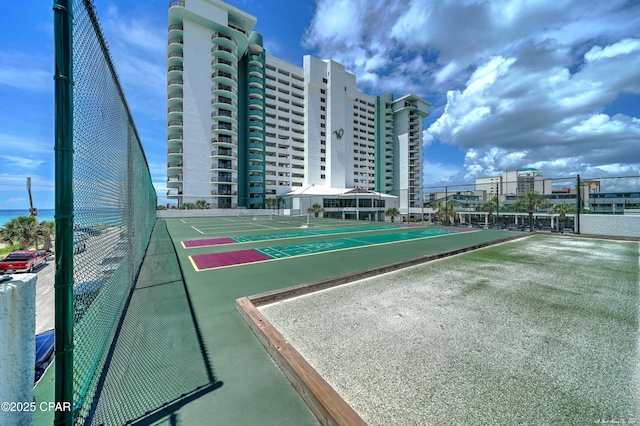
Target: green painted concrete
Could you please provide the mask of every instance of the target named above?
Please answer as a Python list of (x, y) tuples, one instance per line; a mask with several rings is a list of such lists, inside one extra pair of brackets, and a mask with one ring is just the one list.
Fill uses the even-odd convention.
[[(94, 424), (122, 424), (123, 420), (145, 424), (224, 425), (318, 425), (316, 419), (235, 310), (235, 300), (241, 297), (369, 268), (416, 257), (501, 238), (514, 233), (487, 230), (364, 248), (196, 273), (191, 266), (188, 256), (212, 251), (212, 247), (186, 250), (181, 247), (180, 241), (203, 237), (188, 224), (178, 219), (158, 220), (134, 291), (114, 348), (109, 370), (106, 374), (94, 418)], [(36, 401), (53, 401), (53, 375), (50, 369), (36, 389)], [(266, 241), (243, 244), (244, 248), (256, 248), (274, 243)], [(46, 413), (38, 413), (36, 424), (51, 424)], [(338, 227), (354, 227), (354, 222), (326, 221)], [(206, 237), (226, 236), (223, 229)], [(210, 218), (211, 223), (225, 223), (219, 219)], [(327, 237), (315, 236), (307, 240), (322, 239)]]

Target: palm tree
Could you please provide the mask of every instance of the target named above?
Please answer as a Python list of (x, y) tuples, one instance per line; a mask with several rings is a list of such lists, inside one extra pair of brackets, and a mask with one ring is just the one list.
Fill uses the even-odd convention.
[(448, 223), (452, 220), (455, 224), (455, 210), (459, 205), (458, 201), (452, 200), (445, 203), (441, 204), (438, 209), (437, 215), (444, 221)]
[(394, 207), (392, 208), (388, 208), (390, 209), (386, 210), (385, 215), (391, 217), (391, 221), (394, 222), (394, 219), (395, 217), (400, 215), (400, 211), (396, 208)]
[(276, 200), (273, 198), (266, 198), (264, 202), (264, 204), (265, 208), (269, 209), (273, 209), (276, 203)]
[(55, 221), (41, 221), (37, 226), (36, 231), (38, 237), (43, 237), (43, 251), (50, 251), (52, 244), (52, 237), (55, 233)]
[(493, 214), (494, 211), (497, 211), (497, 201), (492, 200), (485, 203), (479, 207), (480, 211), (484, 212), (488, 212), (489, 223), (490, 222), (492, 222)]
[(564, 229), (566, 220), (567, 219), (566, 214), (576, 213), (576, 206), (569, 204), (557, 204), (552, 206), (551, 211), (553, 213), (559, 214), (558, 218), (560, 225), (561, 223)]
[(181, 209), (189, 210), (194, 209), (196, 208), (194, 203), (188, 202), (186, 202), (182, 204)]
[(275, 200), (276, 206), (277, 206), (278, 214), (280, 213), (280, 208), (283, 204), (284, 206), (284, 198), (281, 196), (277, 196)]
[(313, 213), (316, 218), (320, 216), (318, 215), (323, 212), (324, 212), (324, 210), (322, 206), (318, 203), (314, 203), (308, 210), (308, 213)]
[(533, 215), (536, 211), (548, 208), (549, 203), (547, 199), (540, 194), (536, 192), (531, 191), (517, 197), (513, 204), (515, 208), (528, 213), (529, 215), (529, 223), (530, 231), (533, 232)]
[(11, 244), (18, 242), (21, 250), (27, 249), (32, 242), (36, 240), (37, 219), (32, 216), (18, 216), (8, 221), (0, 230), (0, 239)]
[(199, 200), (198, 199), (195, 203), (195, 209), (208, 209), (209, 207), (209, 203), (205, 202), (207, 201), (203, 199)]

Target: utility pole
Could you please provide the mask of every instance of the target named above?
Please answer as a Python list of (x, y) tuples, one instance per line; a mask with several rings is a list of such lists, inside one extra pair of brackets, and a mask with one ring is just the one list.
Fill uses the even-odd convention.
[(26, 180), (26, 188), (28, 192), (30, 205), (30, 216), (35, 217), (37, 216), (37, 209), (33, 207), (33, 203), (31, 189), (31, 177), (27, 177)]

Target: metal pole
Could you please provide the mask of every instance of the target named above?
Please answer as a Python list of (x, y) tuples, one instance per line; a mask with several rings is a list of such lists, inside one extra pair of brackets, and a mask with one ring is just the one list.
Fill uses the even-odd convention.
[[(72, 3), (68, 0), (54, 0), (55, 71), (54, 77), (55, 85), (55, 228), (56, 242), (55, 261), (56, 265), (55, 280), (55, 403), (65, 407), (73, 407), (73, 224), (73, 93), (72, 36), (73, 18)], [(55, 410), (54, 425), (73, 425), (73, 410)]]
[(445, 209), (446, 225), (449, 225), (448, 206), (448, 188), (449, 187), (445, 186)]
[(580, 222), (581, 200), (581, 182), (579, 174), (578, 173), (576, 180), (576, 191), (577, 195), (576, 200), (576, 206), (575, 227), (574, 231), (576, 234), (580, 234)]
[(499, 220), (499, 202), (500, 190), (500, 186), (497, 182), (496, 184), (496, 226), (498, 226)]

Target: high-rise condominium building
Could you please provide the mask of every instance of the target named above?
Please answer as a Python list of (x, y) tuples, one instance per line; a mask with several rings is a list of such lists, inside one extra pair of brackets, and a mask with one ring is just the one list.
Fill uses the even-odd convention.
[(429, 103), (413, 94), (394, 99), (392, 94), (371, 96), (356, 90), (356, 78), (337, 62), (305, 55), (302, 68), (266, 54), (261, 35), (253, 31), (256, 18), (219, 0), (186, 0), (172, 2), (169, 9), (167, 68), (167, 153), (168, 198), (177, 199), (179, 205), (204, 199), (215, 208), (262, 208), (266, 198), (285, 194), (300, 187), (362, 188), (398, 196), (401, 209), (420, 206), (422, 181), (422, 121), (428, 114)]

